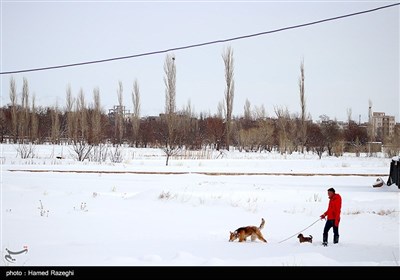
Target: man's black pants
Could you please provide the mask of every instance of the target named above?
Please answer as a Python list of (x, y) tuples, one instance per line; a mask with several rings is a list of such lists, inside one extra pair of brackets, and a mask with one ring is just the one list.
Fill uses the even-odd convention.
[(324, 228), (323, 237), (323, 242), (326, 243), (328, 242), (328, 234), (329, 230), (333, 227), (334, 238), (333, 243), (338, 243), (339, 241), (339, 232), (338, 227), (335, 226), (335, 220), (327, 220)]

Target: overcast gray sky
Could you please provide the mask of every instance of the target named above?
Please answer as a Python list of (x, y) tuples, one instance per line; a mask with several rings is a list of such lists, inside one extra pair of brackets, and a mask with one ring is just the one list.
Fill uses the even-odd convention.
[[(1, 72), (73, 63), (142, 53), (271, 30), (373, 8), (396, 2), (373, 1), (333, 2), (306, 2), (302, 1), (280, 2), (100, 2), (3, 1), (1, 5)], [(374, 111), (381, 111), (395, 116), (398, 123), (400, 114), (399, 81), (399, 6), (332, 22), (228, 43), (234, 49), (235, 81), (234, 116), (242, 115), (246, 98), (254, 105), (264, 104), (269, 116), (274, 116), (274, 106), (287, 106), (291, 114), (300, 112), (298, 83), (300, 63), (304, 57), (305, 69), (305, 92), (307, 100), (307, 110), (315, 121), (321, 115), (326, 113), (331, 119), (346, 120), (348, 107), (352, 109), (352, 118), (357, 121), (361, 114), (361, 121), (366, 121), (368, 114), (368, 99), (372, 101)], [(122, 81), (124, 88), (124, 104), (132, 110), (131, 92), (134, 79), (140, 83), (142, 116), (155, 115), (164, 111), (165, 93), (163, 66), (165, 54), (77, 67), (12, 75), (21, 93), (23, 76), (28, 79), (31, 94), (36, 94), (36, 104), (43, 106), (59, 105), (64, 108), (66, 87), (70, 83), (74, 97), (78, 95), (80, 88), (85, 92), (87, 102), (92, 102), (94, 88), (99, 86), (102, 106), (106, 110), (116, 104), (118, 81)], [(216, 113), (218, 103), (224, 97), (224, 67), (221, 54), (227, 43), (174, 52), (177, 70), (177, 108), (181, 108), (190, 100), (197, 114), (201, 112)], [(3, 105), (9, 104), (9, 82), (11, 75), (1, 75), (1, 100)]]

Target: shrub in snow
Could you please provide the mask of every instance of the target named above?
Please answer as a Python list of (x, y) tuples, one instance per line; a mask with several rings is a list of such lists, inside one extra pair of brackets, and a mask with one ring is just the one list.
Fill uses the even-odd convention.
[(313, 195), (314, 196), (309, 198), (305, 201), (310, 202), (321, 202), (322, 198), (321, 197), (318, 193), (314, 193)]
[(88, 210), (85, 208), (87, 207), (86, 202), (81, 202), (81, 206), (80, 207), (81, 211), (83, 211), (87, 212)]
[(169, 191), (167, 192), (162, 191), (158, 197), (159, 199), (163, 199), (167, 200), (172, 199), (176, 197), (176, 195), (172, 195)]
[(75, 141), (72, 145), (71, 150), (72, 148), (73, 156), (79, 161), (83, 161), (89, 157), (90, 153), (93, 148), (93, 145), (89, 145), (87, 142), (83, 141)]
[(40, 204), (41, 205), (37, 208), (40, 210), (40, 214), (43, 218), (44, 216), (48, 217), (49, 211), (50, 210), (45, 210), (41, 201), (42, 200), (39, 200)]
[(115, 146), (115, 148), (110, 150), (109, 153), (109, 157), (112, 163), (121, 163), (123, 160), (122, 151), (120, 147), (121, 146)]
[(377, 212), (374, 211), (371, 213), (376, 214), (382, 216), (391, 215), (392, 213), (399, 212), (394, 209), (388, 209), (386, 210), (382, 209)]
[(77, 211), (88, 212), (87, 206), (86, 202), (81, 202), (80, 207), (78, 210), (75, 206), (73, 209)]
[(35, 155), (35, 145), (31, 143), (27, 144), (25, 143), (21, 143), (23, 144), (18, 144), (17, 149), (16, 147), (17, 152), (17, 156), (18, 155), (23, 159), (29, 158), (33, 158)]

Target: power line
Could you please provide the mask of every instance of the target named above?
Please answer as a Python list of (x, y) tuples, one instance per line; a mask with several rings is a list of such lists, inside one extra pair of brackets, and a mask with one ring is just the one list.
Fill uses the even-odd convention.
[(53, 66), (20, 70), (0, 72), (0, 75), (13, 74), (39, 71), (48, 70), (71, 67), (114, 61), (153, 55), (165, 53), (173, 51), (181, 50), (205, 46), (208, 45), (223, 43), (232, 41), (245, 39), (269, 34), (276, 33), (288, 30), (300, 28), (308, 26), (341, 19), (345, 18), (359, 15), (373, 12), (384, 9), (389, 8), (400, 5), (400, 3), (392, 4), (358, 12), (343, 15), (320, 20), (297, 25), (290, 26), (277, 29), (230, 38), (211, 41), (189, 45), (172, 48), (150, 52), (143, 53), (111, 58), (83, 62)]

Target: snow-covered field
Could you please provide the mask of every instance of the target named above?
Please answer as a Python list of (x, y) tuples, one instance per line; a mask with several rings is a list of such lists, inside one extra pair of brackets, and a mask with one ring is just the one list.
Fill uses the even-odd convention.
[[(208, 152), (206, 159), (171, 159), (169, 166), (165, 166), (165, 159), (161, 150), (124, 148), (122, 163), (103, 162), (99, 163), (75, 161), (67, 146), (38, 146), (33, 159), (19, 159), (14, 145), (1, 145), (1, 235), (2, 265), (50, 266), (89, 265), (155, 266), (164, 265), (226, 266), (239, 265), (270, 266), (372, 265), (399, 266), (399, 189), (394, 185), (373, 189), (372, 185), (379, 176), (387, 181), (391, 159), (380, 157), (355, 157), (349, 154), (339, 158), (324, 157), (320, 160), (313, 154), (281, 155), (277, 153)], [(333, 186), (343, 199), (339, 244), (332, 245), (333, 235), (330, 231), (328, 248), (321, 245), (324, 221), (318, 221), (320, 215), (327, 209), (328, 201), (326, 189)], [(267, 221), (262, 232), (268, 243), (258, 241), (242, 243), (228, 242), (229, 232), (246, 225), (259, 225), (262, 217)], [(314, 243), (300, 243), (296, 237), (299, 231), (314, 237)], [(16, 252), (28, 247), (28, 253), (9, 255), (5, 249)], [(4, 257), (8, 255), (16, 260), (11, 262)], [(309, 229), (302, 230), (315, 222)]]

